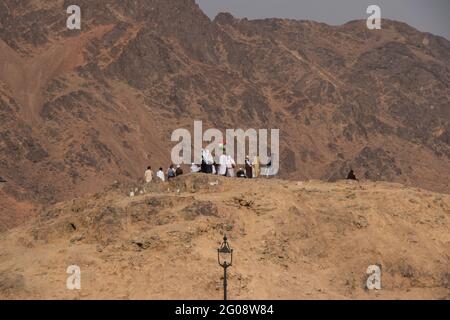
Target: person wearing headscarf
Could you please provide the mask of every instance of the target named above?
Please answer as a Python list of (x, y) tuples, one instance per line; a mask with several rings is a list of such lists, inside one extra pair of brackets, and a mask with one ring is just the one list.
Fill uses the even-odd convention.
[(177, 177), (183, 174), (183, 171), (180, 165), (177, 165), (175, 172), (175, 174)]
[(256, 178), (258, 178), (260, 174), (260, 165), (259, 156), (255, 156), (254, 158), (253, 165), (253, 176)]
[(226, 158), (226, 164), (227, 172), (227, 176), (232, 177), (234, 177), (234, 169), (236, 165), (236, 164), (234, 160), (231, 156), (232, 155), (227, 155)]

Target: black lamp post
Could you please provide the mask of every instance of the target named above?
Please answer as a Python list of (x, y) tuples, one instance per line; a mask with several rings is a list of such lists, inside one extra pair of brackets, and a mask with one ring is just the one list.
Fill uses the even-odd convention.
[(227, 300), (227, 268), (232, 266), (232, 261), (233, 249), (231, 249), (227, 241), (227, 239), (226, 234), (223, 239), (224, 241), (219, 249), (217, 249), (218, 253), (218, 262), (221, 267), (223, 267), (224, 271), (224, 278), (223, 282), (224, 290), (224, 300)]

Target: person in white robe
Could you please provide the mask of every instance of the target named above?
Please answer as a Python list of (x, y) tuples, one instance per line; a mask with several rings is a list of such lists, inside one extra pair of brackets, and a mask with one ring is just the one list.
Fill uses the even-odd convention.
[(151, 170), (151, 166), (149, 166), (145, 172), (144, 175), (145, 182), (148, 183), (152, 181), (153, 179), (153, 171)]
[(223, 154), (219, 157), (219, 175), (226, 176), (227, 174), (227, 155)]
[(165, 176), (164, 172), (162, 168), (161, 167), (157, 173), (157, 176), (160, 180), (164, 182), (165, 180)]
[(234, 169), (236, 165), (236, 164), (233, 158), (229, 155), (227, 155), (226, 162), (227, 172), (227, 176), (232, 177), (234, 177)]
[(192, 173), (196, 173), (200, 172), (201, 168), (197, 165), (194, 163), (192, 163), (191, 170)]

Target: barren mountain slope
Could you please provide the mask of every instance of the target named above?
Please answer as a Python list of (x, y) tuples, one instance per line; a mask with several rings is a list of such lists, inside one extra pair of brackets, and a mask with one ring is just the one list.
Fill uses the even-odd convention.
[[(138, 189), (145, 192), (132, 198), (126, 195), (130, 188), (116, 185), (101, 193), (58, 204), (22, 226), (6, 232), (0, 236), (0, 298), (127, 299), (220, 299), (222, 270), (217, 264), (217, 248), (224, 232), (228, 235), (230, 244), (234, 249), (234, 265), (230, 268), (229, 293), (231, 299), (410, 299), (415, 298), (449, 299), (450, 200), (450, 196), (383, 182), (356, 183), (343, 181), (332, 183), (314, 181), (298, 183), (280, 180), (239, 180), (200, 175), (181, 176), (169, 184), (155, 184)], [(376, 263), (382, 267), (382, 291), (365, 291), (366, 268)], [(66, 270), (69, 265), (78, 265), (81, 269), (81, 291), (66, 290)]]
[(134, 0), (76, 1), (82, 10), (82, 31), (71, 31), (66, 28), (66, 9), (72, 2), (59, 0), (0, 0), (0, 175), (9, 180), (3, 191), (19, 203), (0, 209), (0, 214), (8, 220), (20, 210), (22, 203), (49, 204), (89, 192), (95, 192), (116, 180), (125, 181), (136, 180), (148, 164), (158, 167), (170, 163), (170, 133), (177, 128), (192, 128), (193, 120), (204, 120), (204, 128), (279, 128), (281, 132), (281, 177), (335, 180), (344, 176), (351, 166), (359, 176), (371, 180), (386, 180), (448, 193), (450, 114), (449, 96), (450, 62), (450, 43), (443, 38), (420, 32), (402, 23), (385, 20), (381, 31), (368, 31), (364, 21), (355, 21), (336, 27), (314, 22), (273, 19), (249, 21), (221, 13), (213, 22), (199, 9), (194, 0)]

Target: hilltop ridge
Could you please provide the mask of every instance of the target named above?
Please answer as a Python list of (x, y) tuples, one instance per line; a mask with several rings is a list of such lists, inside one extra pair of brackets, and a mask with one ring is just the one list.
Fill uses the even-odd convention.
[[(450, 196), (392, 183), (339, 181), (330, 183), (313, 180), (301, 182), (266, 179), (242, 180), (199, 174), (191, 174), (177, 178), (169, 183), (156, 183), (139, 186), (114, 184), (102, 192), (60, 203), (44, 211), (35, 219), (0, 235), (0, 298), (75, 299), (221, 299), (221, 271), (217, 263), (216, 250), (225, 232), (234, 250), (234, 265), (229, 270), (229, 298), (235, 299), (449, 299)], [(382, 267), (382, 291), (365, 290), (366, 268), (374, 263)], [(68, 265), (78, 265), (81, 269), (82, 290), (72, 291), (65, 289)], [(137, 188), (138, 195), (130, 198), (129, 191)]]

